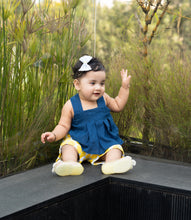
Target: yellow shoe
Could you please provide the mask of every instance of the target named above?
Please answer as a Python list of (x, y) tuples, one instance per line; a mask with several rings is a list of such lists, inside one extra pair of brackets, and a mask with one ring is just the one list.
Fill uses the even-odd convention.
[(124, 173), (131, 169), (133, 169), (133, 165), (134, 166), (136, 165), (136, 161), (131, 158), (130, 156), (126, 156), (126, 157), (121, 158), (117, 160), (111, 162), (107, 162), (102, 165), (101, 169), (104, 174), (109, 174), (120, 173)]
[(77, 175), (81, 175), (83, 173), (84, 169), (82, 165), (80, 163), (76, 162), (64, 162), (60, 160), (59, 160), (53, 164), (52, 172), (55, 173), (60, 176)]

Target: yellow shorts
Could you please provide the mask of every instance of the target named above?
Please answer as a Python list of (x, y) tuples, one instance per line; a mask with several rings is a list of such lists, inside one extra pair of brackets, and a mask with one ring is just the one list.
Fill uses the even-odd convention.
[(96, 154), (89, 154), (83, 151), (81, 145), (76, 141), (72, 139), (70, 135), (67, 135), (67, 136), (62, 142), (59, 149), (59, 155), (56, 161), (61, 160), (62, 147), (65, 145), (69, 145), (74, 146), (78, 153), (79, 157), (79, 162), (82, 163), (83, 161), (87, 161), (91, 163), (93, 165), (97, 165), (105, 163), (103, 162), (105, 161), (98, 160), (102, 157), (110, 150), (113, 149), (118, 149), (122, 151), (122, 157), (124, 157), (124, 151), (121, 145), (114, 145), (108, 148), (104, 153), (100, 155)]

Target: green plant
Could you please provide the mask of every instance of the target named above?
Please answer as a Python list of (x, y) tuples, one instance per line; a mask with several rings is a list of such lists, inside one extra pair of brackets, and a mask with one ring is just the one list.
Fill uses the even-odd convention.
[(36, 6), (35, 1), (26, 1), (23, 0), (11, 2), (2, 1), (0, 10), (2, 28), (0, 30), (0, 53), (1, 57), (0, 62), (0, 101), (1, 105), (0, 120), (0, 162), (1, 166), (0, 175), (4, 175), (21, 170), (30, 168), (36, 165), (44, 163), (50, 158), (52, 158), (50, 150), (45, 146), (40, 143), (40, 136), (43, 131), (48, 129), (52, 129), (60, 114), (63, 103), (73, 94), (73, 88), (70, 78), (71, 69), (70, 68), (86, 42), (88, 37), (83, 34), (84, 19), (76, 16), (76, 8), (79, 2), (75, 0), (68, 2), (62, 7), (52, 5), (50, 1), (46, 1), (42, 4)]
[(191, 162), (191, 150), (190, 146), (191, 142), (190, 133), (191, 113), (190, 109), (191, 103), (191, 94), (190, 59), (190, 53), (186, 54), (183, 61), (180, 56), (173, 51), (166, 52), (166, 48), (162, 49), (151, 54), (152, 67), (148, 73), (149, 75), (150, 98), (148, 103), (144, 95), (144, 85), (145, 81), (142, 72), (143, 65), (142, 58), (131, 43), (135, 50), (126, 51), (112, 59), (108, 79), (108, 93), (115, 97), (120, 86), (120, 76), (119, 72), (121, 68), (127, 68), (130, 75), (132, 75), (129, 100), (123, 112), (117, 114), (113, 114), (114, 119), (118, 126), (120, 135), (130, 138), (131, 137), (135, 137), (141, 141), (143, 137), (142, 135), (142, 131), (144, 124), (144, 106), (146, 101), (150, 114), (150, 140), (154, 143), (145, 147), (142, 146), (141, 153), (147, 155), (187, 162)]

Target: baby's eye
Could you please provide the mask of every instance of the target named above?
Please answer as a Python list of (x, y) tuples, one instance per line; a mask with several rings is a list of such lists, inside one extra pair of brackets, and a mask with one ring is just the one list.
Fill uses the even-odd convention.
[(90, 82), (91, 85), (95, 85), (95, 82)]
[(102, 81), (101, 86), (104, 86), (105, 84), (105, 82), (103, 82)]

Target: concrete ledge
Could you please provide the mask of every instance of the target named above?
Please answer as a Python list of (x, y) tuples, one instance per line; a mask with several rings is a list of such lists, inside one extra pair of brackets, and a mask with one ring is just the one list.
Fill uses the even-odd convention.
[[(85, 170), (83, 175), (79, 176), (61, 177), (52, 174), (51, 171), (52, 164), (37, 168), (12, 176), (0, 179), (0, 219), (14, 213), (54, 198), (68, 193), (95, 183), (95, 182), (104, 180), (110, 176), (101, 174), (100, 166), (92, 166), (88, 163), (83, 163)], [(153, 184), (164, 187), (168, 187), (176, 189), (179, 189), (191, 192), (191, 164), (173, 163), (170, 161), (156, 159), (138, 156), (133, 155), (137, 163), (134, 169), (125, 174), (116, 175), (112, 175), (112, 177), (140, 182), (148, 184)]]

